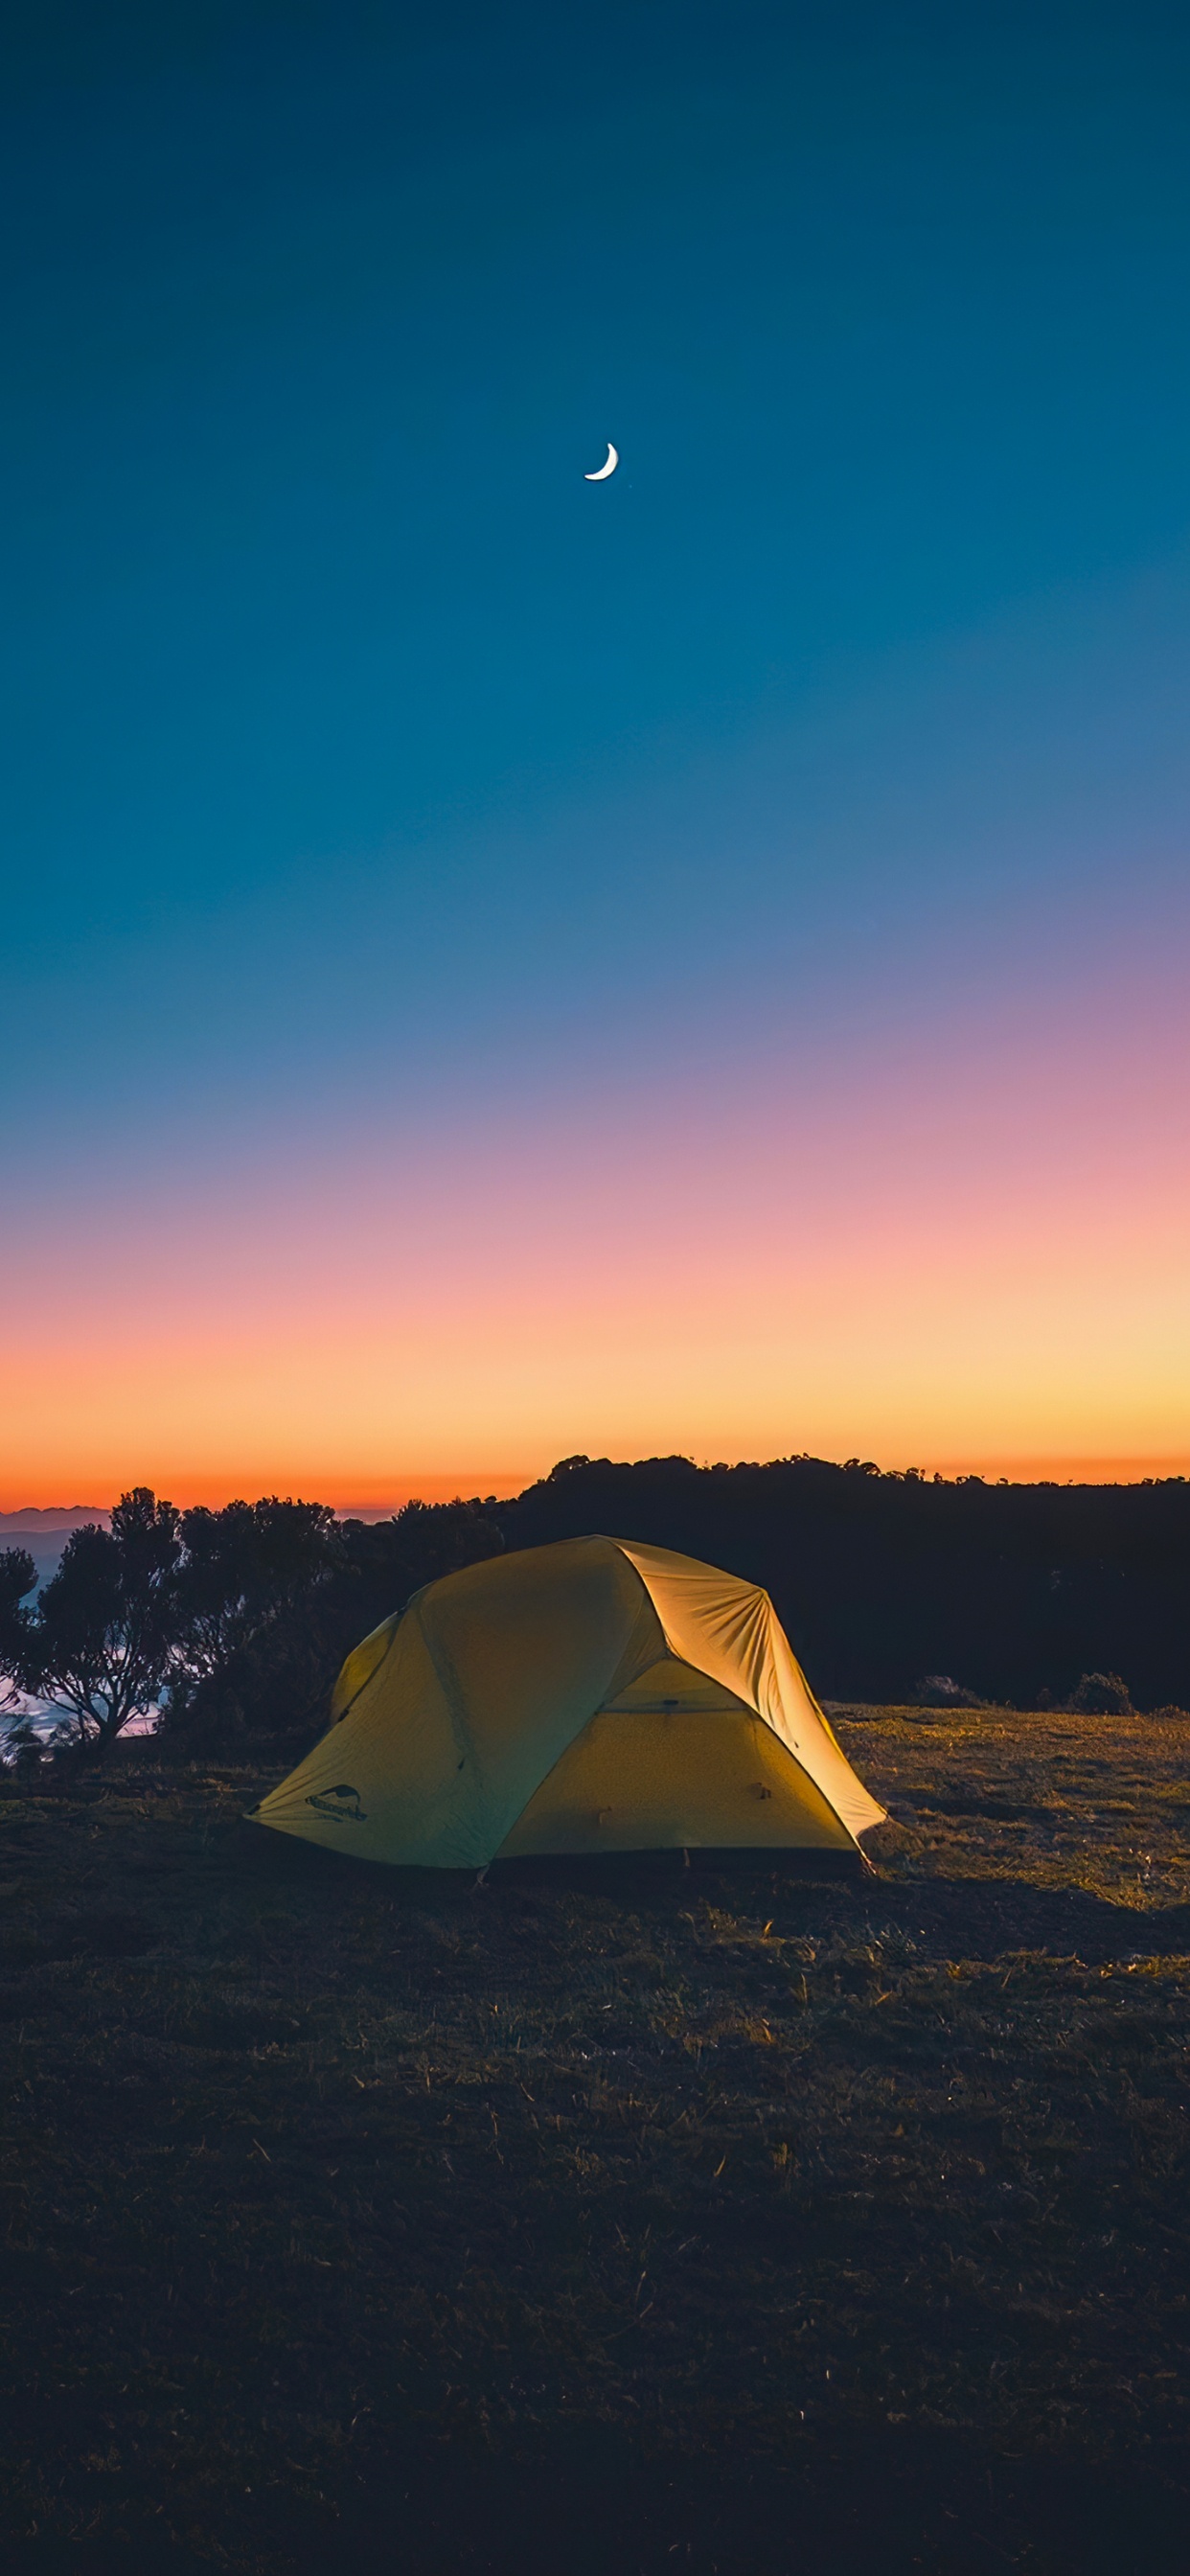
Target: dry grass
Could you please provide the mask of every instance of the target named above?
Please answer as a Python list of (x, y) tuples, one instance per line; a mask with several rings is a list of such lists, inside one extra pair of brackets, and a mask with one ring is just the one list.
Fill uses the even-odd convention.
[[(457, 1884), (350, 1865), (243, 1823), (260, 1779), (174, 1771), (129, 1747), (95, 1792), (0, 1800), (0, 2008), (11, 2075), (3, 2148), (11, 2530), (83, 2566), (88, 2539), (121, 2564), (155, 2532), (201, 2561), (259, 2570), (374, 2560), (396, 2512), (409, 2568), (789, 2567), (791, 2508), (839, 2567), (871, 2561), (873, 2510), (888, 2518), (880, 2567), (1121, 2567), (1171, 2568), (1186, 2428), (1190, 1723), (850, 1710), (836, 1722), (861, 1772), (899, 1819), (875, 1837), (875, 1877), (811, 1883), (764, 1865), (627, 1864), (618, 1876)], [(547, 2545), (524, 2525), (525, 2460), (536, 2496), (566, 2495), (574, 2527)]]

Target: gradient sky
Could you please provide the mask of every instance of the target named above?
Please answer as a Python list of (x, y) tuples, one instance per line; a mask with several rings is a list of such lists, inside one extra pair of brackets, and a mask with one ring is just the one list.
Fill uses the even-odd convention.
[[(280, 1487), (347, 1502), (520, 1482), (562, 1454), (856, 1455), (893, 1465), (1190, 1465), (1190, 20), (1183, 5), (718, 5), (534, 6), (66, 5), (9, 10), (0, 140), (5, 320), (2, 449), (0, 1506), (107, 1498), (134, 1478), (187, 1498)], [(587, 484), (614, 439), (620, 472)]]

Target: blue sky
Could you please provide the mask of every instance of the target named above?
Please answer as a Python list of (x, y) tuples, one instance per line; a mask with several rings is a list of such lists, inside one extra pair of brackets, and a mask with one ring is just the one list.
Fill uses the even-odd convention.
[[(1173, 6), (660, 6), (641, 0), (591, 17), (539, 7), (404, 9), (31, 7), (11, 20), (3, 144), (7, 388), (3, 411), (3, 1002), (10, 1204), (17, 1233), (84, 1208), (107, 1175), (150, 1211), (185, 1176), (386, 1121), (457, 1135), (478, 1095), (516, 1122), (598, 1081), (747, 1095), (782, 1051), (795, 1069), (961, 1017), (1066, 1009), (1119, 971), (1141, 1020), (1185, 962), (1190, 473), (1190, 21)], [(606, 485), (583, 480), (613, 439), (623, 463)]]

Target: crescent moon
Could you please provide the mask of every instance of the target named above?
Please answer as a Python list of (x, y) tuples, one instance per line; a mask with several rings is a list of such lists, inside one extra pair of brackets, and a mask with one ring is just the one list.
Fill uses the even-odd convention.
[(595, 481), (607, 479), (616, 469), (619, 461), (617, 449), (609, 441), (607, 459), (603, 466), (594, 472), (584, 476), (585, 480)]

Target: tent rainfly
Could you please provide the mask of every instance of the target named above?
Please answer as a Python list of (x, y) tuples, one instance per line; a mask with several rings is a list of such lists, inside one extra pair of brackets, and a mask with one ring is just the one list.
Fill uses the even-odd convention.
[(351, 1652), (334, 1688), (330, 1731), (255, 1811), (260, 1823), (376, 1861), (448, 1868), (481, 1867), (497, 1858), (684, 1847), (856, 1848), (857, 1837), (884, 1817), (851, 1768), (808, 1688), (765, 1591), (713, 1567), (650, 1545), (592, 1535), (486, 1560), (430, 1584)]

